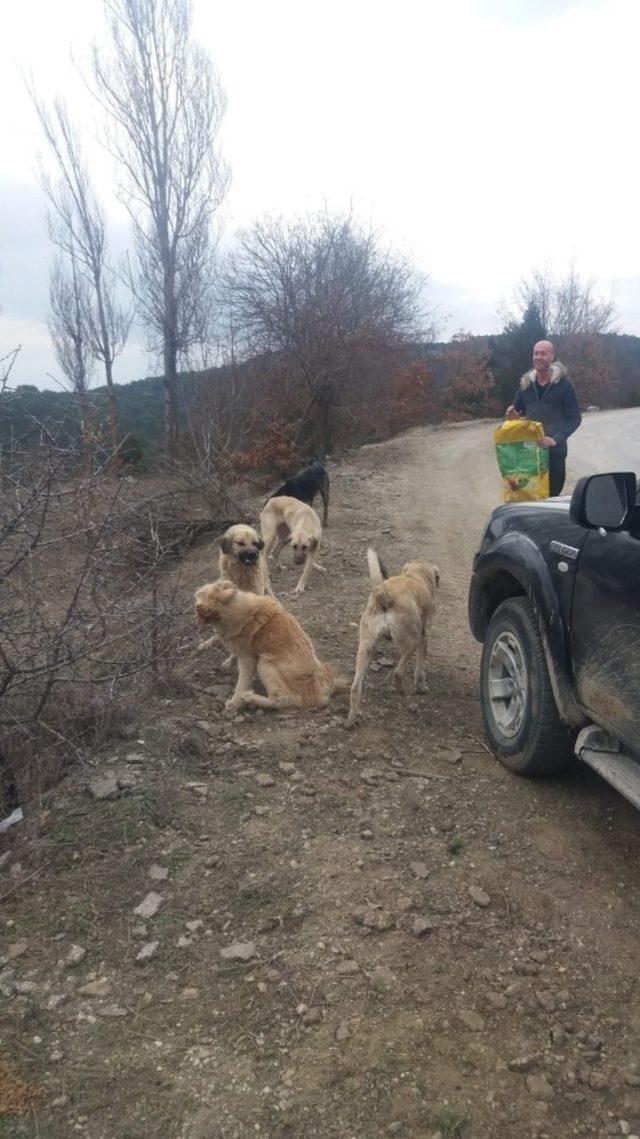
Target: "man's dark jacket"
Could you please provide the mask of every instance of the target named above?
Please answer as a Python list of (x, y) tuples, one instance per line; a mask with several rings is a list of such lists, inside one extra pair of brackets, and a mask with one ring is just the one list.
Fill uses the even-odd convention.
[(556, 440), (555, 452), (559, 455), (567, 455), (567, 439), (581, 424), (581, 414), (573, 385), (568, 377), (566, 368), (559, 362), (554, 362), (551, 368), (551, 379), (539, 395), (535, 370), (531, 370), (523, 376), (512, 404), (522, 417), (542, 423), (546, 434)]

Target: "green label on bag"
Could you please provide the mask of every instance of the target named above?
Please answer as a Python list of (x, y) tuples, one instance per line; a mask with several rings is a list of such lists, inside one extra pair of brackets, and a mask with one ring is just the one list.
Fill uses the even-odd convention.
[(548, 471), (549, 461), (548, 450), (531, 441), (524, 441), (511, 443), (496, 443), (497, 458), (500, 471), (504, 478), (529, 478), (541, 475)]

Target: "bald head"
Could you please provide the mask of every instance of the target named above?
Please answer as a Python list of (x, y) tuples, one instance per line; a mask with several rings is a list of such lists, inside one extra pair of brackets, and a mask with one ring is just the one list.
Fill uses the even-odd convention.
[(552, 342), (545, 340), (541, 340), (534, 345), (533, 354), (533, 365), (537, 375), (538, 381), (544, 384), (549, 381), (551, 374), (551, 365), (553, 361), (555, 352)]

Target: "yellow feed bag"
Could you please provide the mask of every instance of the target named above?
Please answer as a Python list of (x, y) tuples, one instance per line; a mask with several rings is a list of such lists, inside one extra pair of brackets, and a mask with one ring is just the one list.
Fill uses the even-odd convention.
[(549, 460), (548, 449), (538, 446), (545, 433), (541, 423), (525, 419), (506, 420), (494, 433), (494, 438), (498, 463), (503, 480), (504, 502), (547, 499), (549, 496)]

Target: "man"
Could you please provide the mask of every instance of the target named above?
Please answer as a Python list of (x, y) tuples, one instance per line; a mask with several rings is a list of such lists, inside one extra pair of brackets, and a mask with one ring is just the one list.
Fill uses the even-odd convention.
[(549, 450), (549, 467), (550, 497), (562, 494), (566, 473), (567, 439), (581, 424), (581, 413), (573, 386), (567, 375), (567, 369), (559, 362), (554, 362), (554, 347), (550, 341), (544, 340), (535, 344), (533, 351), (533, 369), (523, 376), (513, 402), (506, 410), (507, 419), (524, 418), (543, 423), (545, 434), (538, 444)]

